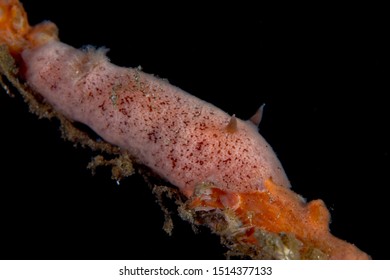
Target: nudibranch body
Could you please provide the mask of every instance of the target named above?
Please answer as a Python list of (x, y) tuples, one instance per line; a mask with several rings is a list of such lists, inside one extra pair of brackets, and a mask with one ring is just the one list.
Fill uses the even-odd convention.
[[(279, 185), (289, 187), (289, 183), (280, 164), (271, 148), (257, 131), (256, 125), (233, 118), (216, 107), (193, 96), (171, 85), (167, 82), (135, 69), (122, 68), (111, 64), (101, 51), (88, 50), (84, 51), (75, 49), (55, 40), (38, 48), (24, 51), (22, 56), (26, 66), (26, 79), (31, 87), (42, 95), (57, 110), (73, 121), (84, 123), (90, 127), (107, 142), (118, 146), (127, 151), (141, 163), (147, 166), (181, 190), (188, 197), (192, 196), (195, 186), (204, 182), (211, 183), (224, 190), (247, 191), (264, 190), (263, 182), (270, 177)], [(229, 125), (230, 119), (235, 123), (233, 129)]]
[(329, 213), (321, 200), (308, 203), (290, 190), (290, 184), (279, 161), (269, 145), (257, 131), (259, 113), (250, 121), (243, 121), (171, 85), (166, 81), (145, 73), (138, 69), (123, 68), (111, 64), (106, 57), (104, 50), (89, 48), (78, 50), (59, 41), (55, 27), (51, 22), (32, 27), (28, 25), (26, 15), (20, 3), (15, 0), (0, 0), (0, 44), (5, 44), (21, 68), (19, 78), (25, 80), (29, 87), (56, 111), (72, 122), (79, 122), (88, 126), (107, 142), (119, 148), (141, 164), (146, 166), (179, 189), (187, 199), (179, 210), (182, 217), (194, 223), (207, 225), (222, 237), (233, 252), (259, 258), (296, 259), (302, 258), (367, 259), (367, 255), (352, 245), (333, 237), (329, 232)]

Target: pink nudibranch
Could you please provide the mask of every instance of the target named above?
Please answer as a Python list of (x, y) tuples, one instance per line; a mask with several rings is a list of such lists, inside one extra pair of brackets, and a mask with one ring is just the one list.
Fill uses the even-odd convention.
[(278, 185), (289, 187), (289, 182), (278, 159), (270, 146), (258, 132), (256, 126), (249, 121), (236, 120), (234, 131), (229, 131), (228, 125), (232, 117), (218, 108), (187, 93), (163, 80), (135, 69), (118, 67), (110, 63), (102, 51), (88, 49), (83, 52), (58, 41), (54, 41), (42, 46), (24, 51), (22, 57), (27, 69), (26, 76), (29, 85), (38, 92), (57, 110), (72, 120), (86, 124), (106, 141), (117, 146), (133, 155), (140, 163), (145, 165), (177, 187), (188, 197), (192, 195), (196, 186), (205, 182), (210, 183), (224, 190), (248, 191), (263, 190), (265, 180), (271, 178)]

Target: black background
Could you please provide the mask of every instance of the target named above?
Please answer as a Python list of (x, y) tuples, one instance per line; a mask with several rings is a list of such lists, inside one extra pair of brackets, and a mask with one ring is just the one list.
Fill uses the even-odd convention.
[[(78, 48), (86, 44), (109, 47), (108, 55), (114, 64), (132, 67), (141, 65), (145, 71), (167, 79), (173, 84), (243, 119), (250, 117), (260, 104), (267, 103), (260, 131), (277, 153), (293, 185), (293, 190), (310, 200), (320, 198), (325, 201), (332, 215), (331, 231), (334, 235), (353, 243), (376, 259), (387, 259), (389, 247), (387, 238), (389, 171), (389, 122), (387, 73), (388, 63), (388, 23), (383, 7), (351, 6), (292, 6), (267, 7), (234, 2), (214, 7), (197, 1), (174, 5), (145, 2), (126, 5), (127, 1), (110, 0), (103, 5), (95, 1), (24, 1), (24, 5), (33, 24), (46, 20), (54, 21), (59, 27), (61, 40)], [(188, 224), (176, 218), (172, 237), (162, 231), (163, 215), (147, 186), (138, 175), (127, 179), (117, 186), (106, 169), (94, 176), (85, 168), (93, 154), (61, 140), (57, 121), (40, 120), (28, 113), (26, 105), (16, 98), (12, 99), (0, 92), (1, 156), (0, 214), (1, 222), (0, 259), (221, 259), (225, 250), (219, 244), (218, 238), (204, 229), (195, 235)]]

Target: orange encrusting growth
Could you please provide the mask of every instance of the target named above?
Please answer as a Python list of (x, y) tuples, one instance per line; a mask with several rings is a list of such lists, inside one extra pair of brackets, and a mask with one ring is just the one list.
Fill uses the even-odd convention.
[(21, 3), (17, 0), (0, 0), (0, 44), (6, 44), (8, 47), (10, 52), (14, 57), (18, 58), (21, 52), (25, 49), (41, 45), (51, 40), (58, 40), (57, 32), (57, 28), (52, 22), (44, 22), (33, 27), (30, 26), (28, 22), (27, 15)]
[(30, 32), (31, 28), (28, 23), (27, 19), (27, 15), (22, 6), (18, 1), (14, 0), (2, 0), (0, 3), (0, 39), (2, 43), (6, 43), (12, 53), (18, 53), (25, 49), (28, 43), (25, 37)]
[(246, 229), (245, 236), (243, 241), (249, 243), (256, 245), (258, 241), (254, 234), (254, 229), (257, 228), (274, 233), (288, 233), (292, 234), (303, 243), (302, 252), (311, 248), (316, 248), (322, 251), (331, 259), (368, 259), (369, 256), (354, 246), (331, 235), (328, 227), (330, 219), (330, 215), (322, 200), (315, 200), (308, 203), (304, 202), (302, 198), (289, 189), (276, 185), (270, 179), (265, 182), (266, 190), (257, 192), (239, 193), (227, 192), (212, 186), (205, 194), (195, 195), (188, 207), (195, 209), (216, 209), (233, 211), (234, 215), (241, 222), (240, 229)]

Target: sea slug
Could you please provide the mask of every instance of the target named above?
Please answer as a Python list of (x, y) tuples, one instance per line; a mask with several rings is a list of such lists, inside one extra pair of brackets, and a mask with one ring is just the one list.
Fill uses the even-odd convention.
[(195, 97), (171, 85), (167, 82), (135, 69), (127, 69), (112, 65), (101, 50), (77, 50), (59, 41), (55, 41), (22, 53), (22, 58), (26, 66), (25, 76), (31, 88), (38, 92), (58, 111), (65, 115), (68, 119), (86, 124), (106, 141), (127, 151), (141, 163), (147, 166), (181, 190), (187, 197), (191, 197), (196, 186), (203, 183), (211, 183), (224, 190), (233, 190), (243, 192), (264, 190), (263, 182), (270, 177), (279, 185), (289, 188), (289, 183), (279, 162), (270, 147), (258, 133), (255, 124), (242, 121)]
[[(28, 24), (26, 14), (18, 0), (0, 0), (0, 41), (3, 63), (0, 72), (27, 96), (27, 100), (45, 109), (35, 109), (42, 116), (47, 108), (70, 127), (79, 123), (86, 125), (101, 137), (114, 153), (145, 166), (178, 189), (177, 195), (181, 196), (179, 210), (181, 217), (195, 224), (206, 225), (220, 235), (233, 254), (244, 255), (256, 258), (293, 259), (366, 259), (370, 257), (354, 246), (336, 238), (329, 233), (329, 213), (321, 199), (307, 203), (301, 197), (290, 190), (290, 184), (282, 167), (271, 147), (258, 132), (257, 128), (261, 118), (261, 109), (249, 120), (245, 121), (229, 115), (216, 107), (191, 95), (161, 79), (136, 69), (118, 67), (110, 63), (105, 54), (105, 50), (89, 47), (79, 50), (59, 41), (56, 26), (49, 21), (31, 28)], [(128, 176), (132, 173), (123, 168), (114, 177)], [(11, 57), (7, 57), (7, 51), (11, 54), (20, 71), (15, 71)], [(98, 156), (91, 165), (108, 162)], [(24, 87), (17, 80), (25, 81), (28, 87)], [(162, 188), (158, 192), (175, 190)], [(73, 141), (81, 141), (79, 137)]]

